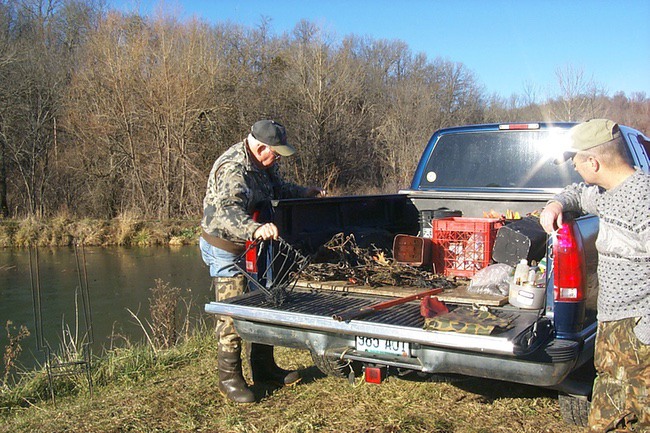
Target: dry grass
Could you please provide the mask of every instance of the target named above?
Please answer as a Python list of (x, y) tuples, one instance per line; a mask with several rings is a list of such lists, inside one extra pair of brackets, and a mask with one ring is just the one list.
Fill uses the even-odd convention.
[(16, 221), (12, 221), (2, 220), (0, 223), (0, 247), (8, 247), (12, 246), (15, 233), (18, 229), (18, 224)]
[(139, 218), (135, 215), (129, 212), (125, 212), (116, 218), (116, 223), (114, 227), (115, 231), (114, 239), (117, 245), (131, 245), (131, 240), (141, 224), (139, 224)]
[(97, 246), (106, 244), (108, 230), (110, 226), (108, 221), (99, 221), (86, 218), (75, 222), (70, 228), (70, 231), (74, 239), (78, 239), (81, 244), (89, 246)]
[(177, 245), (197, 244), (199, 233), (198, 221), (147, 221), (139, 219), (135, 214), (126, 213), (112, 220), (95, 220), (89, 219), (75, 220), (67, 215), (62, 214), (50, 219), (27, 218), (23, 220), (9, 221), (3, 221), (0, 225), (0, 247), (49, 246), (47, 247), (68, 246), (78, 243), (88, 246), (104, 246), (115, 245), (128, 246)]
[(301, 433), (310, 432), (368, 432), (491, 433), (495, 432), (538, 433), (577, 433), (586, 430), (565, 424), (560, 418), (559, 409), (554, 393), (530, 387), (473, 379), (453, 384), (418, 382), (391, 377), (381, 385), (372, 385), (358, 380), (354, 386), (342, 379), (325, 377), (313, 366), (308, 352), (281, 348), (277, 350), (279, 363), (284, 367), (301, 369), (304, 379), (298, 386), (282, 389), (253, 387), (260, 401), (250, 405), (237, 405), (225, 400), (217, 391), (216, 356), (216, 342), (208, 337), (200, 350), (193, 349), (197, 355), (190, 360), (182, 357), (148, 374), (123, 376), (95, 389), (95, 398), (91, 401), (85, 393), (72, 397), (61, 398), (56, 408), (49, 402), (38, 403), (5, 419), (0, 428), (0, 432), (27, 432), (38, 431), (44, 433), (68, 431), (101, 432), (251, 432)]
[(44, 225), (37, 218), (27, 218), (19, 222), (17, 229), (13, 236), (13, 245), (22, 247), (37, 244), (39, 240), (39, 234), (43, 232)]

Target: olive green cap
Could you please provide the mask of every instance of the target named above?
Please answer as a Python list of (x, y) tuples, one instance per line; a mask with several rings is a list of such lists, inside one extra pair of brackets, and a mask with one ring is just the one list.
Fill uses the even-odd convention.
[(607, 119), (592, 119), (572, 127), (569, 131), (570, 141), (570, 146), (568, 150), (563, 153), (563, 160), (567, 160), (573, 158), (577, 152), (587, 150), (607, 143), (617, 139), (621, 136), (620, 130), (618, 124), (611, 120)]

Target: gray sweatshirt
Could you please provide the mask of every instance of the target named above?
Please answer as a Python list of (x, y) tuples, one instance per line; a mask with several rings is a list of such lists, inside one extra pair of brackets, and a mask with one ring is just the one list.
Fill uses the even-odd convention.
[(632, 317), (641, 318), (634, 330), (637, 337), (645, 344), (650, 344), (650, 175), (638, 170), (615, 189), (607, 190), (597, 186), (581, 183), (568, 186), (552, 199), (561, 203), (564, 211), (583, 211), (597, 215), (600, 219), (600, 227), (596, 247), (599, 253), (598, 272), (600, 287), (598, 299), (598, 321), (619, 320)]

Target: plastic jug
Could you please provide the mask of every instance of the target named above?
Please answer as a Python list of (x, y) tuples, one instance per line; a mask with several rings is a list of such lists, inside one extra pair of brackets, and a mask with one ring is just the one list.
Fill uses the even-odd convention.
[(529, 268), (528, 263), (526, 259), (521, 259), (517, 265), (515, 269), (514, 280), (514, 284), (518, 285), (522, 285), (528, 281)]

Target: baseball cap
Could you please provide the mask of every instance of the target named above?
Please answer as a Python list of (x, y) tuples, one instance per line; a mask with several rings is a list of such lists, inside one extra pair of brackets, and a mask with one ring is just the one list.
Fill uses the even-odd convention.
[(621, 133), (618, 124), (611, 120), (607, 119), (592, 119), (579, 124), (573, 127), (569, 130), (570, 146), (563, 154), (561, 161), (564, 161), (573, 158), (577, 152), (587, 150), (610, 142), (619, 139)]
[(285, 127), (279, 123), (272, 120), (261, 120), (252, 125), (251, 134), (255, 139), (272, 148), (277, 153), (282, 156), (291, 156), (296, 152), (295, 148), (287, 143)]

